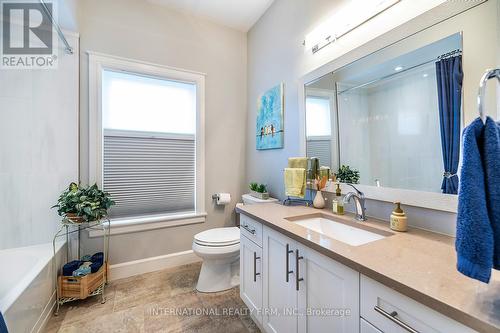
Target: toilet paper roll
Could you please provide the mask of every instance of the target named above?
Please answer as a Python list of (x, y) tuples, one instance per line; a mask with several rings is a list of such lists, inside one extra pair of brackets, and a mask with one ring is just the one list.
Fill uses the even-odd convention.
[(217, 205), (225, 205), (229, 203), (230, 203), (231, 199), (230, 193), (218, 193), (218, 196), (216, 201)]

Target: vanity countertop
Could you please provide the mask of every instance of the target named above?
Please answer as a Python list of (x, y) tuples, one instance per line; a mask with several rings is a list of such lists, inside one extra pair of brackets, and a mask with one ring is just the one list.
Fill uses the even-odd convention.
[(456, 256), (453, 237), (413, 228), (401, 233), (390, 230), (388, 222), (370, 218), (365, 222), (358, 222), (370, 227), (395, 234), (385, 238), (358, 246), (351, 246), (295, 224), (284, 218), (295, 216), (320, 213), (334, 217), (338, 221), (353, 222), (353, 214), (339, 216), (326, 209), (321, 210), (300, 206), (285, 206), (278, 204), (256, 204), (236, 207), (236, 211), (246, 215), (327, 256), (439, 312), (480, 332), (500, 332), (500, 272), (494, 270), (489, 285), (465, 277), (456, 270)]

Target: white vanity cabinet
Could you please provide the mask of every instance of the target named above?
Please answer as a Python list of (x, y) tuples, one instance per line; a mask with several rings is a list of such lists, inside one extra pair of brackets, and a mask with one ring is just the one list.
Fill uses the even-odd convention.
[(263, 272), (264, 276), (263, 297), (263, 304), (264, 308), (263, 323), (264, 329), (269, 333), (307, 333), (320, 333), (324, 332), (343, 333), (354, 333), (359, 332), (359, 273), (322, 255), (315, 251), (300, 244), (272, 229), (264, 227), (263, 238)]
[(242, 214), (242, 222), (240, 246), (240, 296), (252, 312), (252, 317), (263, 331), (269, 333), (405, 333), (409, 332), (426, 333), (477, 333), (477, 332), (382, 284), (365, 276), (350, 268)]

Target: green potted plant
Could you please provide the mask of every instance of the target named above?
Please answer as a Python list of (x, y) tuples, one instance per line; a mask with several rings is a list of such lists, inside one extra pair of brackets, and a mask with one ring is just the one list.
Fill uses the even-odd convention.
[(65, 191), (63, 191), (58, 200), (57, 204), (51, 208), (57, 208), (58, 214), (64, 219), (74, 223), (91, 222), (100, 220), (108, 215), (108, 209), (115, 204), (108, 193), (100, 190), (96, 184), (86, 187), (80, 186), (75, 183), (71, 183)]
[(267, 192), (267, 188), (265, 184), (259, 184), (255, 182), (251, 182), (249, 185), (251, 192), (250, 194), (254, 197), (264, 200), (270, 199), (269, 198), (269, 193)]
[(336, 179), (340, 182), (345, 183), (358, 184), (360, 176), (360, 175), (359, 171), (351, 169), (349, 166), (343, 165), (339, 168), (337, 175), (336, 173)]

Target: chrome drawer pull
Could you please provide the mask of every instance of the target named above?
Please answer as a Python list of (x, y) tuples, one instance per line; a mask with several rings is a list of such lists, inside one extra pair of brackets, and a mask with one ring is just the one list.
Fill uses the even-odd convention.
[(256, 231), (255, 229), (250, 229), (248, 225), (243, 225), (243, 228), (252, 234), (255, 235)]
[(398, 315), (396, 311), (389, 313), (384, 310), (378, 306), (374, 306), (374, 310), (404, 329), (409, 332), (414, 333), (418, 333), (420, 332), (416, 330), (396, 317)]
[(259, 255), (258, 257), (256, 252), (254, 252), (254, 263), (253, 261), (254, 265), (254, 282), (256, 282), (258, 274), (259, 276), (260, 274), (261, 273), (257, 273), (256, 268), (257, 270), (256, 263), (257, 259), (260, 259)]
[(293, 254), (293, 250), (290, 250), (290, 248), (289, 244), (286, 244), (286, 282), (289, 282), (289, 274), (293, 273), (293, 270), (290, 270), (289, 265), (290, 265), (289, 260), (289, 256), (292, 252)]

